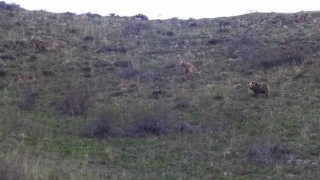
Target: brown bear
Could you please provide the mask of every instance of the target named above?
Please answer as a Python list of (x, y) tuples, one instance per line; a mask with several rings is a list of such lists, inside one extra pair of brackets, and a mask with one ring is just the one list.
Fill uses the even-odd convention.
[(265, 96), (268, 97), (269, 95), (269, 85), (265, 82), (258, 83), (256, 82), (250, 81), (252, 82), (247, 82), (247, 84), (250, 90), (252, 90), (254, 93), (254, 95), (256, 98), (259, 93), (267, 95)]
[(33, 42), (35, 44), (36, 50), (43, 51), (50, 50), (54, 50), (58, 48), (59, 48), (60, 45), (56, 42), (51, 42), (43, 41), (39, 39), (35, 38), (37, 37), (32, 36), (31, 42)]
[(34, 37), (32, 37), (31, 42), (32, 42), (36, 45), (35, 46), (36, 49), (42, 51), (40, 50), (45, 51), (46, 50), (46, 46), (49, 44), (47, 42), (40, 40)]
[(36, 76), (28, 75), (21, 75), (17, 76), (14, 80), (14, 81), (21, 82), (32, 82), (37, 80), (37, 77)]
[(189, 73), (194, 74), (196, 70), (196, 68), (193, 64), (183, 61), (185, 60), (180, 60), (179, 62), (180, 66), (181, 66), (185, 69), (185, 73)]

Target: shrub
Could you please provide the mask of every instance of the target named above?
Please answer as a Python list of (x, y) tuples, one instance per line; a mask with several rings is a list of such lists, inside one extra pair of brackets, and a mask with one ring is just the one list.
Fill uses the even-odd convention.
[(94, 19), (95, 18), (101, 18), (102, 16), (96, 13), (92, 13), (89, 12), (85, 14), (90, 18)]
[(259, 53), (260, 48), (261, 50), (260, 43), (250, 32), (246, 32), (237, 36), (227, 44), (225, 51), (227, 58), (231, 58), (239, 60), (251, 60), (256, 59), (260, 52)]
[(6, 2), (2, 1), (0, 3), (0, 9), (12, 11), (17, 10), (19, 10), (20, 6), (20, 5), (12, 3), (13, 4), (7, 4)]
[(31, 84), (26, 84), (24, 87), (23, 85), (20, 95), (21, 100), (19, 106), (22, 110), (32, 110), (36, 104), (36, 100), (37, 100), (39, 94), (37, 90), (33, 88)]
[(291, 154), (291, 150), (287, 150), (289, 149), (285, 147), (280, 145), (272, 146), (265, 144), (257, 144), (251, 147), (250, 147), (246, 154), (246, 160), (249, 162), (260, 165), (267, 166), (271, 166), (280, 162), (286, 158), (288, 154)]
[(173, 36), (174, 34), (174, 32), (172, 31), (167, 31), (166, 30), (165, 35), (169, 36)]
[(138, 14), (134, 16), (135, 19), (140, 20), (148, 20), (148, 17), (146, 15), (140, 14)]
[(192, 134), (196, 133), (200, 133), (204, 132), (203, 126), (202, 128), (200, 125), (195, 125), (187, 123), (181, 123), (177, 126), (177, 130), (184, 133), (188, 133)]
[(9, 54), (3, 54), (5, 55), (1, 55), (0, 58), (4, 60), (10, 60), (11, 61), (16, 60), (16, 57), (13, 56)]
[(127, 48), (123, 47), (113, 47), (107, 46), (103, 46), (99, 48), (94, 52), (98, 53), (102, 53), (113, 52), (125, 53), (127, 52)]
[(85, 41), (89, 42), (94, 40), (94, 37), (92, 36), (85, 36), (84, 38), (84, 42)]
[(159, 99), (166, 96), (167, 92), (165, 90), (157, 89), (155, 90), (153, 90), (151, 95), (150, 96), (150, 97), (155, 99)]
[(124, 36), (136, 35), (140, 35), (142, 30), (149, 30), (150, 28), (147, 24), (141, 23), (131, 23), (129, 24), (122, 29), (121, 34)]
[(289, 65), (302, 64), (305, 58), (304, 59), (304, 54), (301, 50), (291, 49), (289, 50), (271, 50), (265, 53), (263, 57), (261, 57), (254, 62), (252, 62), (252, 67), (259, 68), (267, 69), (278, 66), (285, 65)]
[(167, 120), (160, 117), (148, 117), (146, 118), (139, 122), (138, 121), (136, 126), (129, 132), (130, 136), (137, 137), (144, 137), (148, 135), (153, 135), (157, 136), (165, 134), (168, 134), (169, 132), (170, 127)]
[(221, 40), (217, 39), (212, 38), (214, 39), (209, 39), (206, 44), (209, 45), (215, 45), (221, 42), (219, 41)]
[(117, 67), (128, 68), (132, 68), (133, 67), (131, 62), (129, 61), (117, 61), (113, 64)]
[(63, 96), (56, 104), (56, 109), (63, 113), (64, 114), (68, 114), (66, 115), (72, 116), (84, 114), (89, 107), (89, 106), (91, 95), (88, 90), (83, 90), (82, 88), (76, 87), (68, 87), (65, 91)]
[(22, 168), (11, 162), (12, 163), (9, 163), (2, 159), (0, 159), (0, 180), (25, 180), (26, 178), (22, 170)]
[(7, 74), (7, 70), (1, 69), (0, 70), (0, 77), (6, 77)]
[(96, 118), (80, 131), (80, 136), (85, 137), (107, 137), (116, 135), (113, 128), (114, 128), (114, 118), (108, 113), (104, 111), (105, 112), (100, 112)]
[(121, 76), (124, 78), (128, 78), (129, 79), (135, 77), (136, 77), (136, 76), (139, 72), (133, 68), (129, 67), (125, 68), (123, 68)]
[(267, 69), (283, 65), (291, 65), (304, 63), (303, 62), (305, 58), (305, 53), (303, 49), (298, 46), (294, 44), (290, 45), (286, 47), (278, 47), (276, 48), (264, 47), (262, 43), (257, 39), (249, 32), (245, 32), (232, 40), (228, 44), (225, 50), (226, 55), (228, 58), (232, 58), (238, 61), (242, 61), (248, 63), (250, 70), (251, 68), (262, 69)]

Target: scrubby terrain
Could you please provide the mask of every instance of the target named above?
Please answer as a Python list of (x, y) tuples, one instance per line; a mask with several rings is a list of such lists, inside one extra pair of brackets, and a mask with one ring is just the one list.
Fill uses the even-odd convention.
[[(0, 179), (303, 179), (318, 179), (320, 175), (320, 70), (320, 12), (302, 12), (291, 14), (255, 13), (232, 17), (181, 20), (177, 18), (165, 20), (149, 20), (142, 14), (131, 17), (120, 17), (114, 14), (103, 17), (97, 14), (77, 15), (69, 12), (60, 14), (41, 11), (28, 11), (16, 5), (0, 2), (0, 169)], [(270, 98), (260, 94), (256, 99), (247, 88), (247, 81), (266, 82), (270, 85)], [(36, 49), (32, 41), (33, 36), (49, 43), (55, 42), (59, 44), (58, 48)], [(185, 74), (178, 63), (180, 59), (193, 63), (197, 68), (197, 74)]]

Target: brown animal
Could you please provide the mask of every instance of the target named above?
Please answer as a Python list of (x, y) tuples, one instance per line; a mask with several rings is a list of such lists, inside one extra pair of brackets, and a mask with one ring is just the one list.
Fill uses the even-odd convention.
[(18, 82), (32, 82), (37, 80), (37, 77), (36, 76), (26, 75), (20, 75), (18, 76), (14, 79), (14, 80)]
[(60, 45), (56, 42), (51, 42), (53, 43), (48, 43), (47, 47), (46, 45), (46, 50), (57, 50), (55, 49), (59, 48)]
[(257, 97), (258, 95), (258, 94), (262, 93), (260, 94), (265, 94), (267, 98), (269, 95), (269, 85), (265, 82), (258, 83), (251, 81), (252, 82), (247, 82), (247, 84), (250, 90), (252, 90), (254, 92), (254, 96)]
[(46, 50), (47, 42), (40, 40), (34, 37), (30, 40), (34, 43), (36, 50), (42, 51), (45, 51)]
[(194, 74), (196, 70), (196, 68), (193, 64), (183, 61), (185, 60), (180, 60), (179, 62), (180, 66), (184, 68), (185, 69), (185, 73), (189, 73)]
[(31, 40), (35, 45), (36, 50), (43, 51), (49, 50), (53, 50), (57, 49), (60, 45), (56, 42), (45, 42), (47, 41), (40, 40), (34, 37), (33, 36)]

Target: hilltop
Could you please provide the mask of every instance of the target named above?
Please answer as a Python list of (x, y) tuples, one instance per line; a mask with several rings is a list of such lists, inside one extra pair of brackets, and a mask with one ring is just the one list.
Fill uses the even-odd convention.
[[(320, 176), (320, 137), (319, 133), (320, 63), (320, 12), (302, 12), (289, 14), (273, 13), (255, 13), (231, 17), (181, 20), (177, 18), (165, 20), (150, 20), (141, 14), (132, 17), (104, 16), (90, 13), (79, 15), (71, 13), (54, 13), (43, 11), (28, 11), (16, 5), (1, 2), (0, 7), (0, 143), (0, 177), (12, 179), (222, 179), (299, 179), (303, 178), (316, 179)], [(270, 85), (271, 93), (269, 99), (260, 94), (256, 99), (247, 88), (247, 81), (266, 82)], [(185, 74), (178, 63), (180, 59), (193, 63), (197, 68), (197, 74)], [(57, 43), (60, 47), (36, 49), (32, 38), (40, 39), (48, 44)]]

